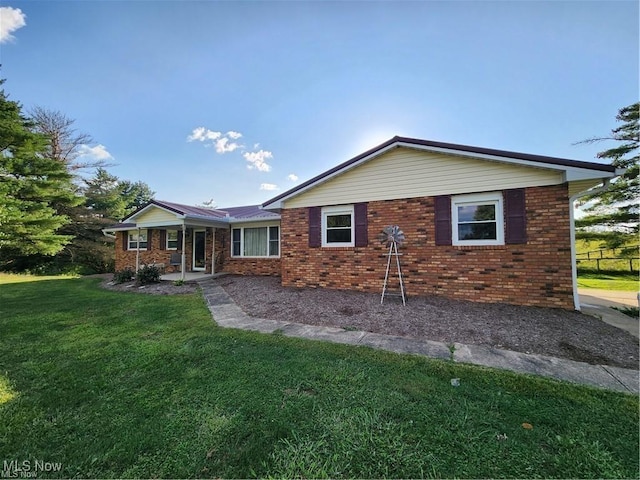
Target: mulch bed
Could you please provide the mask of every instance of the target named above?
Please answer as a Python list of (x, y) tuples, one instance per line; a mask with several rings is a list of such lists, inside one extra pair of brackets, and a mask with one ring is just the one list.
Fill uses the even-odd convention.
[(576, 312), (557, 309), (481, 303), (454, 300), (439, 296), (410, 297), (404, 307), (400, 298), (389, 297), (381, 306), (379, 294), (316, 288), (284, 288), (277, 277), (225, 276), (216, 280), (248, 315), (262, 318), (364, 331), (438, 341), (450, 344), (455, 342), (493, 347), (526, 353), (540, 354), (594, 364), (599, 364), (638, 369), (639, 357), (639, 340), (627, 332), (605, 323), (594, 317)]
[(145, 285), (136, 285), (134, 281), (117, 284), (112, 282), (113, 274), (92, 275), (103, 279), (100, 285), (103, 288), (116, 291), (124, 291), (158, 295), (190, 294), (200, 290), (199, 286), (195, 283), (185, 283), (181, 285), (176, 285), (170, 281), (166, 281)]

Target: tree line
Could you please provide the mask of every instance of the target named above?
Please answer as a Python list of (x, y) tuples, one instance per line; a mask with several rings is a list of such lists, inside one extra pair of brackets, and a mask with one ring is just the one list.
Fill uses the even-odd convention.
[(83, 150), (94, 141), (90, 136), (76, 131), (74, 121), (61, 112), (35, 107), (25, 114), (20, 103), (9, 99), (3, 88), (0, 92), (0, 210), (0, 270), (9, 271), (43, 273), (75, 272), (84, 273), (100, 273), (114, 271), (114, 254), (113, 239), (103, 236), (102, 229), (120, 220), (153, 198), (154, 193), (145, 182), (124, 180), (108, 172), (106, 162), (86, 160)]

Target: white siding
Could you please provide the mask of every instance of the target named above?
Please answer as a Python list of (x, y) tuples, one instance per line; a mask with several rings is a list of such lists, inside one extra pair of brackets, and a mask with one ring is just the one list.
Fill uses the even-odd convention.
[(154, 206), (134, 219), (137, 224), (152, 224), (156, 223), (161, 224), (168, 222), (172, 222), (176, 223), (176, 214), (172, 213), (160, 208)]
[(285, 202), (284, 208), (289, 208), (354, 203), (358, 202), (477, 192), (516, 188), (559, 184), (563, 182), (562, 173), (558, 171), (535, 168), (429, 152), (425, 152), (406, 148), (397, 148), (331, 179)]

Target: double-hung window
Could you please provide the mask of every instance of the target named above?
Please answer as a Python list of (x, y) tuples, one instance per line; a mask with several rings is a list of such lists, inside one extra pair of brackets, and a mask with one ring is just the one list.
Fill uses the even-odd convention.
[(348, 206), (330, 207), (324, 207), (322, 210), (322, 247), (354, 247), (354, 208), (352, 204)]
[(279, 244), (279, 226), (265, 226), (263, 227), (240, 227), (232, 229), (232, 256), (237, 257), (277, 257), (280, 255)]
[(451, 197), (451, 212), (453, 245), (504, 245), (503, 197), (499, 191), (485, 194), (460, 195)]
[(128, 231), (128, 250), (146, 250), (148, 245), (147, 240), (147, 229), (136, 231)]
[(166, 249), (169, 250), (177, 250), (178, 244), (178, 231), (176, 230), (167, 230), (166, 237)]

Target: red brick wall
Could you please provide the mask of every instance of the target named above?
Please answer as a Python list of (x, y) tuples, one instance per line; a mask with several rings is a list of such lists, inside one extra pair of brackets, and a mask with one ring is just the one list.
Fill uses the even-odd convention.
[(253, 275), (280, 276), (281, 268), (281, 263), (280, 258), (249, 258), (231, 257), (230, 235), (231, 227), (224, 230), (224, 248), (219, 251), (224, 250), (223, 266), (219, 271), (223, 271), (229, 273), (243, 275)]
[(280, 276), (281, 270), (281, 262), (280, 258), (267, 258), (263, 259), (251, 258), (227, 258), (225, 261), (225, 266), (224, 271), (230, 273), (244, 275), (255, 275), (276, 276)]
[[(387, 247), (376, 241), (384, 226), (397, 224), (404, 231), (407, 240), (401, 250), (401, 262), (407, 295), (435, 294), (481, 302), (494, 302), (573, 309), (569, 219), (569, 205), (567, 185), (526, 188), (527, 233), (528, 243), (519, 245), (469, 247), (435, 246), (434, 199), (430, 197), (400, 200), (368, 202), (368, 226), (369, 246), (360, 248), (308, 248), (307, 208), (282, 210), (282, 282), (285, 286), (334, 288), (381, 292), (386, 266)], [(392, 277), (391, 287), (397, 287), (397, 277)]]

